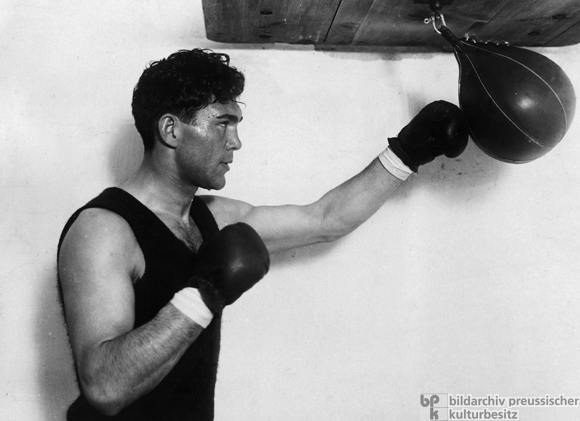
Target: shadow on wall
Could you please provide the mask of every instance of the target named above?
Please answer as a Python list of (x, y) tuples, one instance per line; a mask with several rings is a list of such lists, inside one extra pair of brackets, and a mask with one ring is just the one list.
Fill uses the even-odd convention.
[(78, 394), (74, 371), (74, 365), (68, 337), (64, 323), (64, 318), (59, 301), (57, 287), (56, 264), (52, 264), (42, 271), (44, 279), (38, 283), (41, 287), (38, 293), (40, 297), (37, 301), (41, 304), (37, 309), (36, 346), (38, 355), (38, 383), (43, 420), (50, 421), (62, 421), (66, 419), (65, 414), (69, 406)]
[(108, 161), (110, 176), (113, 185), (119, 185), (129, 178), (138, 168), (143, 158), (143, 144), (141, 138), (132, 121), (124, 124), (119, 128), (109, 153), (109, 159)]
[[(43, 286), (38, 293), (40, 306), (37, 310), (36, 343), (39, 364), (38, 381), (42, 415), (42, 419), (48, 421), (62, 421), (66, 419), (66, 410), (79, 393), (74, 370), (74, 365), (63, 313), (58, 294), (56, 259), (56, 249), (51, 265), (43, 270), (43, 279), (38, 283)], [(143, 157), (143, 148), (140, 136), (131, 122), (121, 126), (118, 130), (109, 153), (108, 162), (109, 172), (108, 177), (112, 185), (119, 185), (129, 177), (138, 167)], [(78, 207), (84, 204), (79, 202)]]
[[(464, 153), (455, 159), (439, 158), (434, 162), (420, 169), (420, 175), (415, 182), (422, 185), (428, 189), (433, 190), (436, 194), (443, 195), (445, 200), (456, 200), (462, 202), (473, 194), (474, 188), (497, 185), (501, 178), (501, 174), (505, 172), (511, 164), (504, 163), (492, 158), (479, 149), (470, 138), (467, 148)], [(478, 195), (483, 194), (483, 189), (478, 189)]]
[(331, 252), (333, 248), (335, 248), (340, 240), (336, 242), (330, 243), (322, 243), (314, 245), (302, 247), (300, 248), (278, 253), (271, 256), (271, 266), (275, 265), (281, 267), (288, 265), (293, 265), (299, 263), (304, 263), (320, 259)]

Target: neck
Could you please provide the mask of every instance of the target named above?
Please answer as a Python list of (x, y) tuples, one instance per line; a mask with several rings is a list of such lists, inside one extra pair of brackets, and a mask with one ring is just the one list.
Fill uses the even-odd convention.
[(184, 221), (188, 221), (191, 203), (198, 188), (197, 186), (186, 185), (181, 181), (169, 170), (170, 166), (165, 165), (154, 157), (152, 153), (146, 153), (142, 163), (135, 175), (120, 186), (135, 197), (156, 214), (160, 214), (167, 215), (173, 218), (180, 218)]

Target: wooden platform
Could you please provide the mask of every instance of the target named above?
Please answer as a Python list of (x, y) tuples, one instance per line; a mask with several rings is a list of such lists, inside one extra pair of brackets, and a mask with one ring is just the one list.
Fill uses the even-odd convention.
[[(445, 47), (448, 43), (434, 31), (433, 25), (423, 23), (431, 13), (428, 0), (203, 0), (203, 6), (207, 37), (214, 41), (233, 44), (271, 44), (275, 43), (294, 44), (312, 44), (318, 47), (335, 48), (351, 46), (398, 47)], [(580, 0), (440, 0), (443, 5), (442, 11), (448, 28), (457, 36), (474, 35), (481, 40), (507, 41), (512, 45), (536, 47), (573, 45), (580, 42)]]

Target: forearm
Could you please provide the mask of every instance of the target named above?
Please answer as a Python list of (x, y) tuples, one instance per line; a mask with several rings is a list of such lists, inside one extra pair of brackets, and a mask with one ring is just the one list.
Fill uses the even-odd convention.
[(107, 415), (113, 415), (151, 390), (167, 375), (188, 348), (204, 329), (184, 315), (172, 305), (168, 304), (148, 323), (123, 335), (95, 346), (84, 352), (78, 362), (81, 385), (86, 396), (95, 407)]
[(418, 171), (418, 167), (432, 161), (437, 157), (444, 154), (448, 157), (457, 157), (465, 150), (468, 140), (468, 128), (462, 113), (458, 107), (444, 101), (436, 101), (423, 108), (419, 114), (394, 138), (389, 138), (389, 147), (362, 172), (323, 197), (318, 204), (323, 210), (323, 219), (326, 230), (339, 236), (350, 232), (373, 215), (401, 183), (411, 174)]
[(321, 226), (326, 240), (334, 240), (351, 232), (372, 216), (387, 200), (403, 182), (396, 178), (385, 169), (378, 159), (374, 159), (363, 171), (327, 193), (318, 201), (312, 205), (317, 207), (322, 221)]

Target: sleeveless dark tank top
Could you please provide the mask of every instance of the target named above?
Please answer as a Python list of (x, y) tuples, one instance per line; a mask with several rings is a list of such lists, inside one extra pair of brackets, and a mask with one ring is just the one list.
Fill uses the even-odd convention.
[[(117, 213), (127, 221), (133, 231), (145, 258), (146, 267), (144, 275), (134, 284), (135, 300), (135, 328), (148, 322), (168, 303), (189, 277), (196, 262), (196, 256), (153, 212), (124, 190), (113, 187), (107, 189), (73, 214), (65, 226), (59, 240), (58, 251), (67, 232), (80, 213), (87, 208), (102, 208)], [(148, 394), (142, 397), (113, 417), (101, 416), (87, 401), (83, 394), (69, 407), (67, 415), (68, 421), (124, 420), (155, 421), (214, 420), (214, 395), (220, 343), (220, 318), (214, 317), (211, 323), (198, 337), (167, 376)], [(190, 214), (205, 242), (218, 231), (216, 221), (203, 201), (196, 196), (193, 201)]]

